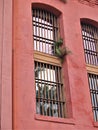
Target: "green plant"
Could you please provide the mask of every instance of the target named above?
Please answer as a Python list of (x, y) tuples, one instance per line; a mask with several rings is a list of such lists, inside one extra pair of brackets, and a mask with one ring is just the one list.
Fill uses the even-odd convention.
[(58, 41), (55, 42), (55, 55), (59, 58), (60, 58), (62, 64), (64, 60), (64, 57), (70, 53), (72, 52), (70, 51), (65, 47), (61, 46), (63, 45), (63, 39), (61, 38), (59, 38)]

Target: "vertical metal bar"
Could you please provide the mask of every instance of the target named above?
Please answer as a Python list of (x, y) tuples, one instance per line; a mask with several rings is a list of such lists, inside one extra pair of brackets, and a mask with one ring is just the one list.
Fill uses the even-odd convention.
[[(42, 91), (42, 115), (44, 115), (44, 101), (43, 92), (43, 88), (44, 84), (43, 82)], [(43, 75), (44, 75), (44, 70), (45, 66), (44, 68), (44, 63), (41, 63), (41, 68), (43, 71), (41, 71), (41, 79), (43, 80), (44, 79)]]
[[(41, 32), (45, 32), (45, 13), (43, 9), (42, 14), (42, 19), (43, 17), (42, 22), (42, 24), (44, 24), (42, 28), (44, 30)], [(42, 48), (42, 52), (45, 52), (45, 44), (46, 44), (44, 39), (43, 38)]]
[(62, 102), (62, 106), (61, 104), (62, 108), (62, 117), (66, 116), (65, 115), (64, 108), (64, 102), (63, 104), (64, 100), (64, 94), (62, 81), (62, 74), (61, 76), (62, 72), (61, 71), (62, 71), (60, 67), (60, 79), (61, 92)]
[[(46, 39), (47, 39), (48, 34), (47, 29), (47, 15), (45, 10), (44, 12), (44, 16), (45, 20), (44, 18), (44, 23), (45, 27), (44, 25), (45, 28), (44, 28), (46, 35)], [(47, 40), (46, 40), (45, 41), (44, 47), (45, 53), (49, 53), (47, 51), (47, 46), (46, 48), (47, 44)]]
[(54, 66), (54, 77), (55, 75), (54, 79), (55, 77), (54, 89), (54, 97), (55, 109), (55, 116), (58, 116), (57, 110), (57, 106), (56, 93), (56, 66)]
[(57, 74), (58, 72), (58, 95), (59, 99), (58, 100), (59, 112), (59, 117), (61, 117), (61, 113), (60, 102), (61, 98), (60, 97), (60, 90), (59, 85), (60, 81), (59, 74), (59, 67), (57, 67), (57, 72), (58, 70)]
[(39, 19), (40, 31), (40, 51), (43, 52), (43, 43), (41, 38), (42, 36), (42, 10), (39, 10), (39, 17), (40, 15)]
[(35, 51), (36, 49), (37, 51), (37, 36), (36, 38), (37, 32), (37, 27), (36, 23), (37, 25), (36, 21), (37, 17), (36, 14), (37, 16), (36, 12), (37, 13), (35, 9), (35, 35), (34, 33), (35, 37), (34, 35), (35, 39), (36, 43), (35, 41), (36, 47)]
[(36, 86), (37, 84), (36, 88), (36, 92), (38, 88), (38, 97), (36, 97), (36, 100), (38, 100), (38, 104), (39, 108), (38, 109), (40, 113), (40, 88), (39, 83), (40, 85), (39, 81), (38, 77), (39, 79), (38, 72), (38, 62), (35, 62), (36, 73), (37, 75), (37, 80), (35, 79), (37, 81)]
[(40, 105), (40, 113), (42, 116), (42, 93), (41, 92), (42, 88), (42, 84), (41, 73), (40, 68), (41, 70), (41, 63), (40, 62), (36, 62), (38, 63), (38, 76), (39, 74), (38, 79), (40, 83), (39, 84), (39, 93)]
[(37, 17), (36, 10), (35, 8), (35, 32), (34, 36), (35, 34), (36, 46), (36, 51), (37, 49), (37, 36), (36, 38), (37, 32), (37, 25), (36, 21)]
[[(33, 25), (32, 23), (33, 27), (33, 36), (34, 34), (35, 35), (36, 28), (35, 30), (36, 26), (35, 28), (35, 10), (32, 11), (33, 15)], [(34, 50), (36, 50), (36, 42), (34, 36), (33, 37), (34, 39)]]
[(98, 29), (95, 28), (95, 32), (94, 36), (96, 41), (95, 42), (95, 49), (96, 57), (95, 55), (96, 61), (95, 65), (98, 65)]
[(59, 109), (60, 111), (59, 104), (59, 92), (58, 87), (59, 87), (58, 74), (58, 67), (56, 67), (56, 83), (57, 81), (56, 90), (56, 98), (58, 106), (58, 117), (60, 116), (60, 112)]
[(44, 74), (44, 78), (45, 82), (44, 87), (44, 104), (45, 102), (44, 110), (44, 114), (47, 115), (47, 104), (46, 93), (47, 89), (46, 91), (47, 81), (46, 83), (47, 79), (47, 74), (46, 70), (47, 72), (47, 68), (46, 64), (43, 65), (45, 66), (44, 69), (45, 67)]
[(92, 50), (92, 55), (93, 65), (95, 65), (95, 52), (94, 48), (95, 44), (95, 40), (94, 33), (95, 35), (94, 27), (91, 28), (92, 34), (92, 48), (91, 46)]
[(51, 34), (52, 32), (51, 36), (52, 34), (52, 40), (53, 40), (52, 45), (53, 47), (52, 46), (53, 50), (52, 49), (54, 55), (55, 51), (54, 50), (55, 49), (54, 44), (54, 25), (53, 14), (51, 14), (51, 21), (52, 29)]
[(97, 118), (97, 113), (98, 101), (97, 102), (98, 98), (97, 100), (97, 94), (96, 85), (96, 81), (97, 75), (93, 75), (94, 88), (95, 92), (95, 104), (96, 116), (96, 120)]
[(93, 49), (91, 44), (92, 40), (92, 31), (91, 26), (88, 25), (89, 31), (89, 45), (88, 43), (89, 47), (89, 49), (88, 47), (90, 54), (89, 53), (90, 56), (90, 64), (94, 64), (93, 63), (92, 51)]
[[(51, 26), (50, 28), (51, 24), (50, 17), (50, 13), (48, 13), (49, 24), (48, 31), (49, 29), (49, 34), (48, 38), (51, 40)], [(49, 54), (52, 54), (51, 43), (51, 42), (50, 40), (49, 42)]]
[[(53, 116), (52, 107), (53, 109), (52, 97), (51, 86), (50, 87), (50, 106), (51, 116)], [(52, 81), (51, 68), (52, 68), (50, 64), (49, 66), (49, 71), (50, 79), (50, 83)]]
[(88, 58), (87, 47), (87, 42), (86, 38), (87, 40), (86, 35), (86, 26), (84, 24), (84, 38), (85, 40), (84, 41), (86, 46), (85, 47), (85, 54), (87, 54), (87, 57), (86, 62), (88, 62)]
[(61, 108), (61, 117), (63, 117), (63, 107), (62, 104), (63, 106), (62, 101), (63, 101), (62, 94), (62, 89), (61, 82), (62, 84), (61, 77), (61, 68), (59, 66), (59, 79), (60, 85), (59, 83), (60, 91), (60, 96)]
[(88, 55), (88, 62), (90, 65), (91, 61), (91, 56), (89, 52), (91, 52), (89, 50), (90, 46), (89, 42), (90, 36), (89, 26), (87, 24), (86, 27), (87, 32), (86, 33), (87, 41), (88, 49), (87, 47)]
[[(54, 116), (54, 108), (53, 105), (54, 107), (53, 100), (53, 95), (54, 97), (53, 92), (53, 86), (51, 86), (51, 96), (52, 108), (52, 116)], [(54, 77), (53, 70), (53, 65), (51, 65), (51, 71), (52, 75), (51, 79), (52, 77), (51, 81), (54, 81)]]
[[(50, 115), (49, 112), (49, 108), (48, 110), (49, 104), (49, 86), (48, 82), (47, 83), (46, 86), (46, 98), (47, 106), (47, 110), (46, 115), (50, 116), (48, 115)], [(47, 81), (48, 81), (49, 81), (48, 74), (49, 76), (48, 71), (48, 65), (46, 63), (46, 73)]]

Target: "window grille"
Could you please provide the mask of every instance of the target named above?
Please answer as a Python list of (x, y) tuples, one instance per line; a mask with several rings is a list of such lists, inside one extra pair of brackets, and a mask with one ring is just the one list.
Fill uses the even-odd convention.
[(98, 121), (98, 75), (92, 74), (89, 73), (88, 75), (89, 81), (90, 93), (91, 95), (92, 107), (94, 115), (95, 122), (96, 121)]
[(55, 50), (54, 46), (54, 42), (58, 39), (58, 28), (57, 17), (53, 14), (47, 11), (39, 9), (33, 9), (33, 13), (32, 11), (33, 17), (33, 29), (34, 45), (34, 50), (35, 50), (46, 53), (53, 55), (54, 55)]
[(98, 28), (90, 24), (82, 22), (81, 24), (82, 30), (82, 35), (84, 47), (85, 56), (85, 60), (87, 64), (86, 63), (88, 73), (88, 77), (90, 92), (91, 97), (92, 107), (94, 118), (95, 121), (98, 121)]
[(83, 23), (82, 24), (82, 34), (84, 46), (85, 56), (86, 63), (89, 64), (93, 65), (98, 66), (98, 28), (95, 27), (89, 24)]
[(63, 88), (61, 73), (61, 67), (48, 64), (35, 61), (35, 76), (36, 92), (36, 113), (39, 114), (47, 116), (59, 117), (64, 118), (65, 116), (64, 107), (65, 101), (64, 103)]

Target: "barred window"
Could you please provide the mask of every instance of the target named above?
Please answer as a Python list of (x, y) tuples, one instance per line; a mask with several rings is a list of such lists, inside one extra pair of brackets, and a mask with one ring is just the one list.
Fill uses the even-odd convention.
[(91, 95), (92, 107), (94, 115), (95, 122), (96, 121), (98, 121), (98, 75), (92, 74), (89, 73), (88, 75), (89, 81), (90, 93)]
[(63, 91), (63, 87), (61, 73), (61, 67), (56, 66), (52, 65), (39, 62), (35, 61), (35, 74), (36, 90), (36, 110), (37, 114), (45, 115), (49, 116), (60, 117), (65, 117), (64, 110), (64, 104), (65, 104), (64, 100)]
[(82, 32), (84, 47), (85, 55), (85, 59), (87, 64), (90, 64), (98, 66), (98, 28), (95, 27), (89, 24), (83, 23), (82, 24)]
[(33, 30), (34, 44), (34, 50), (35, 50), (46, 53), (53, 55), (55, 51), (54, 44), (55, 40), (56, 41), (58, 37), (58, 28), (57, 17), (53, 14), (47, 11), (39, 9), (33, 9), (33, 24), (34, 32)]
[(82, 35), (84, 48), (85, 56), (86, 66), (88, 74), (88, 78), (90, 91), (91, 98), (92, 108), (95, 122), (96, 121), (98, 121), (98, 28), (90, 24), (83, 22), (81, 23), (82, 31)]
[(54, 44), (56, 40), (57, 42), (58, 36), (58, 32), (59, 32), (57, 16), (56, 16), (52, 13), (42, 9), (35, 8), (32, 10), (33, 28), (34, 53), (35, 75), (35, 81), (36, 99), (36, 113), (42, 115), (47, 116), (64, 118), (65, 116), (65, 104), (63, 91), (62, 74), (62, 69), (61, 64), (58, 58), (54, 55), (55, 53), (55, 49)]

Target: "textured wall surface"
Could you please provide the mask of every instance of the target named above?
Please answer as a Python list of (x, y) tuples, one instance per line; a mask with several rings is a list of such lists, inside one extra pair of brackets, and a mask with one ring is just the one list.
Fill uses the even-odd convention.
[[(94, 123), (90, 96), (88, 82), (87, 74), (83, 49), (81, 29), (80, 20), (84, 18), (88, 20), (92, 19), (92, 23), (98, 25), (98, 6), (88, 6), (88, 0), (81, 0), (79, 3), (79, 0), (67, 0), (67, 3), (63, 3), (62, 1), (58, 0), (13, 0), (13, 7), (11, 1), (4, 0), (5, 2), (4, 19), (5, 19), (3, 24), (2, 17), (2, 3), (0, 0), (0, 38), (3, 36), (3, 42), (0, 40), (0, 50), (2, 50), (1, 45), (3, 43), (3, 48), (3, 52), (0, 51), (0, 62), (2, 58), (3, 67), (0, 71), (2, 71), (0, 77), (2, 84), (2, 101), (3, 105), (1, 104), (2, 112), (1, 110), (2, 120), (1, 118), (2, 124), (2, 130), (12, 130), (11, 123), (13, 123), (13, 130), (73, 130), (98, 130), (98, 122), (95, 127)], [(37, 4), (41, 7), (51, 11), (58, 15), (60, 23), (60, 29), (61, 27), (60, 33), (64, 40), (64, 44), (72, 51), (72, 54), (68, 56), (64, 62), (63, 67), (64, 82), (65, 86), (64, 87), (64, 91), (66, 94), (66, 99), (68, 108), (68, 112), (70, 116), (70, 118), (61, 119), (59, 118), (48, 117), (37, 115), (35, 110), (36, 108), (35, 92), (34, 71), (34, 61), (32, 24), (32, 7), (37, 6)], [(4, 34), (1, 32), (3, 26)], [(84, 3), (86, 4), (80, 4), (80, 2)], [(11, 121), (13, 116), (13, 122)], [(13, 80), (12, 77), (12, 73), (13, 75)], [(13, 98), (10, 96), (13, 95)], [(13, 107), (10, 106), (13, 105)]]
[[(98, 22), (98, 8), (94, 8), (80, 4), (76, 1), (74, 1), (68, 0), (66, 4), (60, 1), (54, 0), (20, 0), (15, 0), (14, 5), (14, 19), (13, 23), (14, 27), (14, 37), (13, 41), (14, 57), (14, 98), (14, 103), (13, 101), (14, 109), (14, 129), (17, 130), (44, 130), (48, 129), (55, 130), (66, 130), (64, 129), (71, 130), (97, 130), (98, 128), (94, 126), (93, 121), (93, 117), (90, 96), (88, 82), (86, 69), (83, 49), (81, 32), (80, 19), (84, 18), (91, 19), (97, 22)], [(66, 87), (70, 88), (70, 94), (72, 106), (72, 117), (68, 119), (61, 119), (41, 116), (36, 115), (35, 108), (36, 108), (35, 103), (35, 96), (34, 73), (34, 64), (33, 49), (32, 26), (32, 16), (31, 7), (35, 5), (35, 3), (39, 3), (40, 7), (49, 9), (52, 10), (47, 5), (51, 6), (53, 10), (51, 11), (55, 12), (55, 8), (61, 12), (60, 16), (61, 34), (65, 42), (65, 45), (72, 51), (72, 55), (69, 55), (64, 63), (63, 68), (63, 73), (68, 73), (64, 80), (65, 84), (66, 84), (66, 80), (69, 80), (69, 84), (65, 85), (65, 91), (67, 91)], [(42, 5), (45, 4), (44, 6)], [(69, 110), (70, 112), (70, 107)]]
[(8, 0), (0, 0), (0, 130), (12, 130), (12, 0), (6, 1)]
[(98, 6), (98, 0), (78, 0), (80, 3), (85, 4), (91, 6)]

